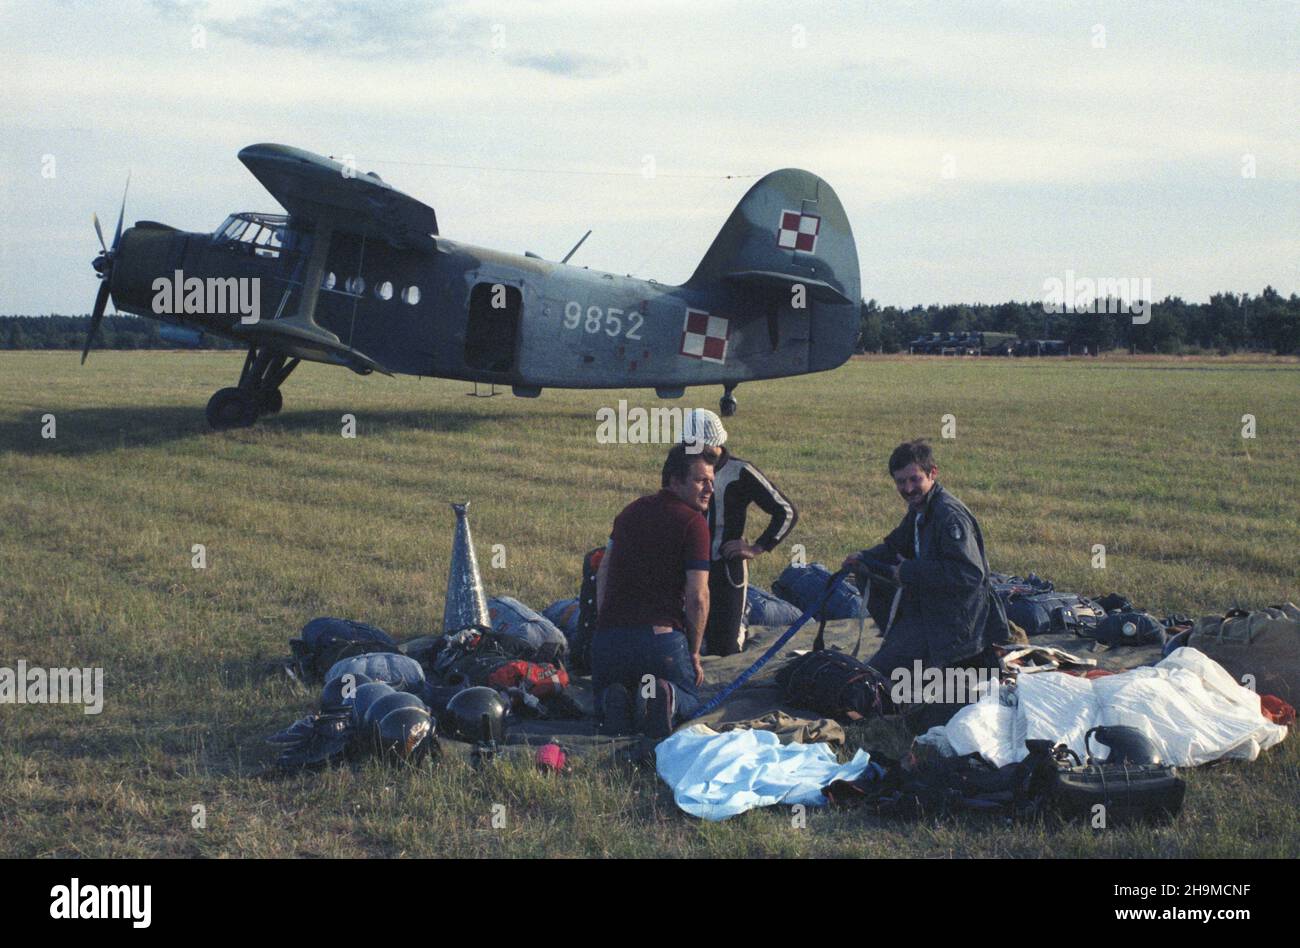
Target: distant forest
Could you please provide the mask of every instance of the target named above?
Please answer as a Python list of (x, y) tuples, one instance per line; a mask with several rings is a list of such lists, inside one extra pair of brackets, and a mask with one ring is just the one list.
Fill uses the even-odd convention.
[[(1194, 354), (1252, 351), (1300, 355), (1300, 296), (1284, 297), (1269, 286), (1258, 295), (1223, 293), (1213, 295), (1208, 303), (1190, 303), (1173, 296), (1151, 304), (1150, 321), (1136, 326), (1128, 313), (1048, 313), (1041, 302), (915, 306), (907, 309), (879, 306), (875, 300), (863, 301), (859, 351), (891, 353), (907, 350), (911, 341), (931, 332), (957, 333), (975, 331), (1013, 333), (1022, 340), (1054, 339), (1063, 341), (1071, 353), (1094, 353), (1117, 349), (1143, 353)], [(95, 347), (99, 349), (239, 348), (238, 344), (208, 334), (197, 340), (193, 334), (143, 317), (106, 315)], [(90, 316), (0, 316), (0, 349), (80, 349), (84, 342)]]

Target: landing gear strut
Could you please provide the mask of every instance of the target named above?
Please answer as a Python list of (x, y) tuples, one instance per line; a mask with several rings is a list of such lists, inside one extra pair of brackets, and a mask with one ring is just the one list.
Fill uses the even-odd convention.
[(729, 384), (724, 386), (724, 393), (719, 402), (720, 413), (722, 417), (730, 417), (734, 415), (737, 409), (737, 401), (733, 394), (737, 384)]
[(252, 426), (259, 416), (277, 414), (282, 408), (284, 402), (279, 387), (297, 366), (300, 360), (289, 358), (252, 347), (249, 351), (237, 387), (227, 387), (216, 392), (208, 402), (206, 410), (207, 419), (211, 427), (217, 430)]

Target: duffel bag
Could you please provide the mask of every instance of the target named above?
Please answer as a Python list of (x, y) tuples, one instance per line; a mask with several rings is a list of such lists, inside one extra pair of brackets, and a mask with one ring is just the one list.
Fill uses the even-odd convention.
[(880, 672), (845, 653), (832, 650), (819, 650), (795, 658), (776, 672), (776, 681), (782, 687), (785, 703), (837, 719), (859, 720), (870, 715), (888, 713), (891, 709), (888, 681)]
[(1139, 612), (1118, 612), (1105, 616), (1092, 633), (1098, 642), (1108, 645), (1143, 645), (1155, 643), (1163, 643), (1165, 628), (1153, 615)]
[(1187, 645), (1199, 650), (1220, 664), (1236, 679), (1245, 683), (1260, 695), (1275, 695), (1293, 706), (1300, 705), (1300, 609), (1289, 602), (1283, 605), (1251, 612), (1233, 610), (1221, 616), (1205, 616), (1196, 621), (1187, 639)]
[(1004, 601), (1007, 619), (1023, 629), (1028, 636), (1066, 632), (1088, 635), (1095, 629), (1105, 614), (1099, 605), (1084, 597), (1069, 592), (1052, 591), (1031, 594), (1013, 593), (1006, 597)]
[(494, 635), (509, 647), (510, 640), (517, 646), (509, 650), (519, 657), (532, 661), (563, 662), (567, 652), (568, 639), (551, 621), (516, 599), (507, 596), (493, 597), (488, 600), (489, 617)]
[(425, 680), (424, 671), (419, 662), (408, 656), (395, 653), (368, 653), (342, 659), (330, 667), (325, 677), (327, 683), (349, 673), (367, 675), (371, 680), (386, 682), (399, 691), (420, 693)]
[[(806, 566), (792, 565), (786, 568), (773, 584), (773, 592), (781, 598), (793, 604), (802, 612), (810, 608), (819, 601), (832, 574), (826, 566), (820, 563), (814, 563)], [(817, 617), (832, 620), (857, 618), (861, 604), (861, 595), (848, 579), (842, 579), (833, 591)]]
[(331, 617), (318, 617), (308, 622), (301, 630), (298, 637), (290, 640), (291, 652), (301, 678), (312, 683), (325, 681), (328, 669), (342, 658), (367, 653), (398, 651), (397, 643), (382, 629), (360, 621)]

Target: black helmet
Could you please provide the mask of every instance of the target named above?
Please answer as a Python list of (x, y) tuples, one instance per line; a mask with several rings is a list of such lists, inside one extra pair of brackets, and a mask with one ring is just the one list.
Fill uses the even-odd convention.
[(387, 714), (399, 708), (410, 707), (425, 709), (423, 702), (417, 697), (408, 693), (395, 691), (380, 697), (369, 705), (365, 712), (363, 719), (363, 728), (372, 733)]
[(1109, 756), (1101, 763), (1114, 764), (1161, 764), (1158, 752), (1149, 738), (1139, 728), (1123, 725), (1093, 727), (1085, 734), (1085, 746), (1090, 760), (1094, 757), (1089, 741), (1095, 733), (1098, 742), (1109, 748)]
[(352, 704), (353, 723), (359, 727), (363, 724), (366, 712), (372, 703), (388, 694), (396, 692), (389, 683), (377, 681), (362, 685), (358, 688)]
[(466, 689), (453, 696), (447, 705), (445, 722), (455, 738), (471, 743), (493, 743), (501, 741), (504, 735), (507, 706), (497, 691), (489, 687), (480, 686)]
[(423, 707), (403, 706), (386, 713), (377, 725), (376, 742), (378, 752), (385, 760), (395, 763), (401, 761), (416, 763), (436, 748), (436, 728), (432, 717)]
[(357, 692), (360, 687), (373, 681), (369, 676), (359, 672), (347, 672), (326, 683), (322, 691), (320, 702), (322, 710), (328, 712), (350, 709)]

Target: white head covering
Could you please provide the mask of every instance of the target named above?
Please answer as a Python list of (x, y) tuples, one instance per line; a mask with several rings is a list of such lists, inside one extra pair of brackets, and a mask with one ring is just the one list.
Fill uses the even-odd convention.
[(719, 416), (710, 410), (698, 408), (689, 411), (683, 419), (682, 442), (703, 444), (712, 447), (721, 447), (727, 441), (727, 433)]

